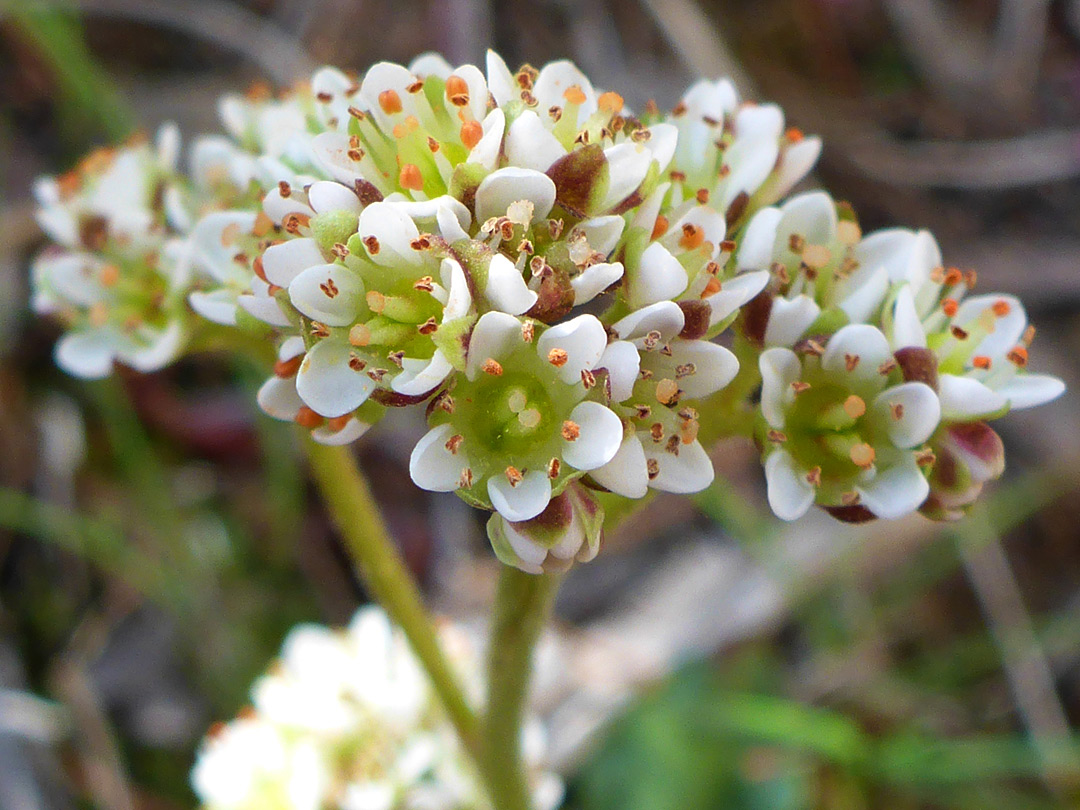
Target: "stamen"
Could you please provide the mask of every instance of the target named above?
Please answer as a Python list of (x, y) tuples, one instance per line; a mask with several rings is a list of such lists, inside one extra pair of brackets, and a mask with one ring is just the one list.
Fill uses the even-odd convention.
[(650, 459), (647, 460), (647, 473), (649, 480), (653, 480), (659, 476), (659, 465), (656, 459)]
[(992, 312), (998, 317), (1004, 317), (1010, 313), (1011, 307), (1008, 301), (1004, 299), (1000, 299), (992, 305)]
[(656, 386), (656, 399), (663, 404), (668, 405), (672, 404), (678, 399), (679, 391), (677, 383), (673, 380), (664, 378)]
[(378, 103), (385, 114), (390, 115), (402, 112), (403, 108), (400, 97), (396, 91), (392, 89), (388, 89), (378, 94)]
[(327, 277), (327, 280), (319, 285), (322, 292), (330, 299), (336, 298), (339, 294), (339, 290), (332, 278)]
[(296, 374), (304, 358), (303, 353), (287, 360), (280, 360), (275, 363), (273, 370), (274, 375), (280, 378), (285, 379), (290, 378)]
[(815, 466), (806, 474), (805, 479), (810, 485), (816, 487), (821, 485), (821, 476), (822, 472), (820, 466)]
[(853, 463), (864, 469), (868, 468), (873, 464), (876, 457), (876, 452), (871, 445), (864, 443), (860, 443), (853, 446), (850, 451), (850, 458)]
[(650, 239), (653, 240), (657, 239), (665, 233), (666, 233), (669, 227), (669, 221), (664, 215), (660, 214), (656, 218)]
[(845, 368), (848, 373), (853, 372), (858, 366), (861, 359), (859, 355), (845, 354)]
[(432, 334), (438, 330), (438, 325), (434, 317), (429, 317), (427, 321), (417, 327), (420, 335), (428, 335)]
[(566, 364), (568, 360), (568, 354), (564, 349), (558, 348), (554, 348), (549, 351), (547, 359), (549, 363), (558, 368), (560, 368)]
[(311, 429), (315, 429), (323, 424), (324, 418), (309, 407), (305, 406), (301, 406), (294, 418), (295, 423), (305, 428)]
[(811, 268), (815, 269), (819, 269), (828, 265), (832, 258), (831, 252), (827, 247), (820, 245), (808, 245), (802, 253), (802, 261)]
[(523, 481), (524, 476), (518, 469), (513, 466), (508, 466), (504, 471), (507, 479), (511, 486), (511, 487), (515, 487)]
[(678, 244), (686, 250), (692, 250), (701, 246), (705, 240), (705, 236), (704, 229), (690, 223), (687, 223), (682, 226), (682, 236), (679, 240)]
[(518, 422), (524, 427), (530, 429), (536, 428), (540, 423), (542, 416), (539, 410), (535, 408), (529, 408), (518, 414)]
[(468, 85), (464, 79), (456, 75), (452, 75), (446, 79), (445, 93), (447, 98), (454, 106), (462, 107), (468, 104), (469, 100), (469, 90)]
[(547, 470), (548, 477), (553, 480), (558, 477), (561, 469), (561, 463), (559, 459), (555, 457), (552, 457), (549, 462)]
[(975, 368), (984, 370), (988, 370), (991, 368), (992, 362), (990, 357), (983, 355), (977, 355), (972, 358), (972, 363)]
[(955, 299), (949, 298), (945, 298), (942, 302), (941, 306), (944, 313), (949, 318), (954, 317), (959, 307), (958, 303)]
[(650, 434), (654, 442), (659, 443), (663, 440), (665, 435), (662, 423), (657, 422), (650, 426)]
[(852, 491), (850, 492), (846, 492), (841, 495), (841, 503), (845, 506), (856, 506), (860, 504), (861, 498), (858, 492)]
[(434, 289), (434, 284), (432, 276), (424, 276), (414, 283), (413, 288), (418, 291), (431, 293)]
[(612, 114), (617, 114), (623, 109), (624, 103), (624, 99), (617, 93), (609, 91), (601, 94), (598, 99), (598, 107), (605, 112)]
[(586, 96), (579, 86), (573, 85), (563, 92), (563, 96), (569, 104), (579, 105), (584, 104), (586, 100)]
[(446, 450), (452, 454), (456, 454), (464, 440), (463, 434), (455, 434), (450, 437), (445, 444)]
[(811, 388), (811, 384), (807, 382), (800, 381), (796, 381), (791, 383), (791, 387), (796, 394), (800, 394)]
[(471, 469), (467, 467), (462, 470), (458, 483), (458, 488), (468, 489), (472, 487), (473, 483), (473, 473)]
[(357, 323), (350, 328), (349, 335), (349, 341), (351, 345), (361, 347), (369, 345), (371, 341), (371, 333), (369, 327), (365, 324), (361, 323)]
[(377, 237), (373, 235), (366, 236), (362, 240), (369, 254), (373, 256), (379, 253), (380, 245)]
[(482, 365), (482, 370), (483, 372), (493, 376), (500, 376), (503, 372), (502, 366), (495, 360), (491, 358), (487, 358)]
[(576, 441), (580, 435), (580, 426), (571, 420), (564, 420), (561, 430), (562, 438), (567, 441)]
[(526, 321), (522, 323), (521, 330), (521, 334), (522, 340), (526, 343), (531, 343), (534, 337), (535, 325), (533, 321)]
[(470, 121), (463, 124), (459, 131), (459, 136), (462, 143), (466, 148), (470, 150), (476, 146), (483, 136), (483, 129), (481, 124), (476, 121)]
[(423, 189), (423, 179), (419, 167), (414, 164), (405, 164), (401, 169), (399, 175), (399, 184), (404, 188), (419, 191)]
[(591, 390), (596, 384), (596, 378), (594, 373), (588, 369), (581, 369), (581, 378), (583, 386), (586, 390)]
[(866, 405), (864, 400), (860, 397), (853, 394), (846, 399), (843, 405), (843, 409), (848, 416), (853, 419), (857, 419), (863, 416), (866, 411)]
[(1026, 347), (1022, 345), (1016, 345), (1007, 355), (1007, 359), (1016, 366), (1022, 368), (1027, 366), (1028, 362), (1028, 351)]

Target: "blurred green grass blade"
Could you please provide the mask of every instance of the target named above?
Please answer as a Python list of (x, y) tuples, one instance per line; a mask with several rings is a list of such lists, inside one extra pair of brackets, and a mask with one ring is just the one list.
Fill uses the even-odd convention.
[(755, 542), (767, 540), (773, 533), (773, 525), (769, 518), (763, 515), (752, 503), (748, 502), (730, 482), (718, 475), (713, 483), (706, 489), (693, 497), (694, 502), (701, 512), (718, 524), (732, 537), (742, 542)]
[(16, 29), (52, 68), (64, 102), (76, 110), (81, 117), (91, 122), (112, 140), (121, 140), (132, 133), (134, 117), (105, 72), (99, 66), (86, 46), (79, 19), (75, 11), (59, 5), (23, 0), (9, 0), (4, 10)]

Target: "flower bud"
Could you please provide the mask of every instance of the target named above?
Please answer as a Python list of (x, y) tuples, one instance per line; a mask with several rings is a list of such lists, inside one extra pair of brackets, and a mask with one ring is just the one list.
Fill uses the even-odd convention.
[(930, 495), (919, 511), (933, 520), (955, 520), (961, 518), (980, 495), (985, 483), (1000, 477), (1005, 467), (1005, 455), (1003, 443), (997, 433), (984, 422), (950, 424), (930, 443), (935, 459), (932, 473), (929, 477)]
[(488, 520), (487, 531), (495, 553), (504, 564), (516, 567), (527, 573), (537, 574), (568, 570), (575, 560), (587, 563), (597, 555), (602, 538), (603, 509), (587, 490), (574, 483), (560, 495), (553, 497), (544, 511), (532, 519), (521, 522), (510, 522), (497, 512)]

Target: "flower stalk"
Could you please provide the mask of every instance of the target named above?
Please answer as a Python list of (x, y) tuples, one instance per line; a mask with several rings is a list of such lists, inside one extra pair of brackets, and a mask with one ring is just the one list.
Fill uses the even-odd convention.
[(531, 804), (522, 758), (522, 723), (527, 704), (535, 645), (550, 616), (561, 578), (559, 574), (532, 575), (510, 566), (502, 566), (493, 612), (488, 653), (488, 700), (484, 716), (481, 749), (481, 768), (496, 810), (530, 810)]
[(405, 634), (414, 652), (430, 678), (434, 689), (463, 744), (475, 758), (479, 752), (479, 721), (468, 701), (440, 645), (432, 619), (423, 604), (419, 589), (391, 538), (365, 478), (347, 447), (322, 445), (307, 441), (306, 448), (311, 469), (323, 500), (344, 540), (346, 549), (356, 569), (378, 602)]

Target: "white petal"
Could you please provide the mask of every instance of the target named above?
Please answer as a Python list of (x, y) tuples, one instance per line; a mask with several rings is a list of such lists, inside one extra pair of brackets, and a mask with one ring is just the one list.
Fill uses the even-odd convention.
[(486, 70), (488, 87), (497, 105), (501, 106), (516, 98), (516, 84), (504, 60), (497, 53), (489, 49), (486, 54)]
[(574, 304), (579, 305), (590, 301), (621, 278), (624, 272), (622, 263), (617, 262), (612, 263), (600, 263), (589, 266), (580, 274), (571, 279), (571, 285), (575, 293)]
[(339, 183), (327, 181), (313, 183), (308, 190), (308, 201), (313, 210), (319, 214), (334, 211), (344, 210), (359, 214), (363, 207), (355, 192), (349, 188)]
[(829, 246), (836, 234), (838, 219), (834, 200), (828, 193), (820, 191), (815, 191), (798, 195), (781, 206), (782, 216), (778, 226), (774, 246), (778, 251), (787, 248), (792, 235), (802, 236), (808, 244)]
[(737, 196), (743, 193), (752, 196), (762, 185), (774, 168), (779, 152), (779, 146), (776, 142), (737, 140), (724, 155), (732, 170), (726, 181), (721, 199), (721, 210), (727, 210)]
[(782, 430), (786, 421), (786, 411), (793, 397), (792, 383), (797, 382), (802, 372), (802, 365), (795, 353), (785, 348), (772, 348), (764, 351), (759, 359), (759, 367), (762, 377), (761, 407), (763, 415), (771, 427)]
[(1002, 393), (992, 390), (984, 384), (972, 378), (943, 373), (939, 379), (939, 388), (938, 395), (940, 400), (943, 418), (952, 421), (969, 420), (998, 413), (1008, 405), (1008, 401)]
[(469, 380), (475, 380), (486, 360), (491, 359), (498, 360), (516, 347), (522, 342), (521, 323), (517, 318), (502, 312), (492, 311), (484, 314), (480, 317), (470, 336), (466, 364), (466, 375)]
[(919, 508), (929, 495), (929, 485), (912, 454), (906, 454), (902, 462), (878, 473), (869, 483), (856, 487), (862, 505), (880, 518), (892, 520), (897, 519), (913, 512)]
[(225, 289), (218, 289), (210, 292), (194, 291), (188, 295), (188, 300), (191, 308), (199, 315), (215, 323), (230, 326), (236, 325), (237, 307), (237, 297), (235, 293)]
[(676, 336), (682, 331), (685, 324), (685, 316), (681, 308), (674, 301), (661, 301), (643, 308), (637, 309), (614, 324), (612, 330), (618, 338), (633, 341), (640, 341), (653, 331), (659, 332), (662, 343)]
[(482, 125), (483, 135), (470, 152), (467, 162), (480, 165), (489, 171), (493, 170), (497, 164), (499, 155), (502, 145), (505, 126), (505, 113), (497, 107), (485, 117)]
[(263, 270), (267, 280), (272, 284), (282, 287), (288, 287), (296, 276), (309, 267), (324, 265), (326, 261), (315, 240), (310, 238), (300, 238), (285, 241), (267, 248), (263, 255)]
[(502, 473), (497, 472), (489, 477), (487, 483), (488, 494), (494, 508), (509, 522), (520, 522), (534, 518), (546, 508), (551, 498), (551, 482), (544, 470), (534, 470), (526, 473), (521, 481), (513, 487)]
[(576, 126), (581, 127), (589, 116), (598, 110), (597, 96), (589, 79), (569, 60), (559, 60), (548, 63), (541, 69), (531, 91), (537, 100), (537, 108), (545, 111), (554, 105), (564, 109), (568, 104), (563, 94), (572, 87), (580, 88), (586, 100), (579, 106)]
[(796, 468), (794, 460), (788, 452), (783, 450), (774, 450), (766, 459), (764, 466), (767, 485), (768, 502), (775, 515), (783, 520), (792, 521), (803, 516), (813, 503), (815, 498), (815, 489), (806, 479), (802, 472)]
[(599, 468), (611, 460), (619, 449), (623, 438), (623, 428), (621, 420), (615, 413), (600, 403), (589, 401), (580, 402), (571, 412), (569, 418), (580, 427), (579, 437), (572, 441), (563, 440), (563, 449), (562, 454), (564, 461), (577, 469), (587, 471)]
[(733, 353), (725, 347), (703, 340), (678, 340), (671, 345), (672, 353), (670, 361), (677, 366), (691, 367), (695, 369), (678, 380), (679, 387), (688, 398), (700, 398), (716, 392), (728, 385), (738, 372), (739, 362)]
[(581, 371), (594, 368), (603, 354), (607, 344), (607, 334), (601, 322), (594, 316), (586, 314), (548, 328), (537, 340), (537, 350), (541, 358), (546, 359), (552, 350), (557, 348), (565, 351), (568, 359), (557, 371), (561, 380), (569, 385), (581, 382)]
[(242, 294), (237, 297), (238, 306), (257, 319), (272, 326), (287, 327), (291, 325), (290, 319), (285, 315), (276, 299), (266, 294), (255, 295), (249, 294)]
[(556, 196), (556, 186), (549, 176), (539, 171), (514, 167), (507, 167), (496, 171), (486, 177), (480, 184), (476, 191), (476, 210), (477, 221), (482, 223), (491, 217), (506, 215), (509, 204), (522, 200), (529, 200), (534, 204), (533, 220), (545, 219), (553, 207)]
[(885, 269), (879, 267), (868, 276), (862, 275), (857, 278), (853, 276), (840, 287), (840, 294), (845, 296), (840, 302), (839, 306), (847, 315), (851, 322), (858, 323), (870, 321), (888, 292), (889, 279)]
[(433, 356), (429, 359), (403, 358), (403, 370), (391, 381), (391, 389), (398, 393), (410, 396), (417, 396), (428, 393), (444, 381), (454, 368), (440, 350), (436, 350)]
[(436, 219), (439, 231), (444, 240), (450, 244), (462, 240), (468, 239), (469, 235), (456, 212), (456, 207), (445, 205), (437, 208), (436, 213)]
[(457, 490), (462, 471), (469, 463), (462, 449), (458, 449), (456, 453), (451, 453), (445, 445), (453, 434), (454, 428), (449, 424), (443, 424), (429, 430), (418, 442), (411, 453), (409, 467), (410, 475), (414, 483), (422, 489), (435, 492), (449, 492)]
[(658, 466), (658, 474), (650, 480), (650, 487), (657, 490), (679, 494), (688, 494), (701, 491), (711, 484), (715, 474), (710, 459), (700, 443), (696, 441), (679, 446), (677, 455), (657, 446), (651, 440), (646, 443), (645, 454), (648, 459), (654, 459)]
[(616, 403), (623, 402), (631, 396), (640, 370), (640, 356), (636, 347), (628, 341), (614, 341), (607, 346), (596, 367), (606, 369), (609, 376), (612, 401)]
[(677, 238), (682, 232), (683, 225), (694, 225), (703, 230), (705, 240), (713, 245), (711, 258), (715, 258), (719, 253), (719, 247), (726, 234), (726, 223), (724, 217), (716, 210), (707, 206), (697, 205), (691, 208), (670, 227), (665, 239), (674, 249), (677, 244)]
[[(974, 351), (974, 355), (983, 355), (994, 358), (1003, 357), (1018, 344), (1027, 325), (1027, 316), (1022, 304), (1014, 295), (988, 294), (970, 297), (962, 301), (953, 319), (953, 323), (964, 328), (970, 328), (982, 317), (989, 319), (993, 326), (993, 331), (982, 340)], [(1009, 308), (1007, 314), (1000, 317), (993, 315), (992, 308), (1001, 301)]]
[(258, 391), (256, 397), (257, 403), (262, 411), (273, 418), (285, 421), (293, 421), (303, 404), (296, 390), (296, 383), (293, 377), (285, 379), (276, 376), (272, 376), (264, 382)]
[(282, 341), (278, 349), (278, 359), (282, 362), (286, 362), (307, 352), (303, 337), (299, 335), (295, 335)]
[[(885, 378), (877, 370), (892, 354), (887, 340), (881, 331), (873, 326), (862, 324), (852, 324), (841, 328), (828, 340), (821, 362), (822, 368), (837, 374), (849, 374), (855, 379), (863, 381), (877, 380), (883, 383)], [(851, 371), (847, 370), (848, 358), (859, 358)]]
[(411, 61), (408, 66), (410, 73), (422, 78), (429, 76), (435, 76), (445, 80), (453, 72), (453, 68), (442, 55), (434, 52), (428, 52), (418, 56)]
[(925, 331), (917, 313), (911, 287), (910, 285), (904, 285), (897, 295), (893, 317), (892, 338), (892, 345), (895, 350), (907, 347), (914, 347), (925, 348), (927, 344)]
[(1066, 389), (1065, 383), (1061, 380), (1049, 375), (1024, 373), (1015, 375), (1003, 385), (998, 386), (997, 392), (1008, 400), (1011, 408), (1018, 409), (1033, 407), (1044, 404), (1060, 396)]
[(645, 144), (633, 142), (626, 142), (604, 149), (604, 155), (608, 164), (608, 174), (609, 182), (599, 209), (603, 211), (611, 208), (637, 190), (647, 175), (652, 162), (652, 154)]
[(820, 138), (813, 136), (808, 137), (784, 150), (781, 155), (780, 164), (777, 170), (771, 194), (774, 199), (781, 199), (810, 172), (817, 161), (822, 149), (822, 142)]
[(34, 275), (49, 291), (63, 298), (66, 302), (80, 306), (90, 306), (104, 299), (108, 296), (96, 277), (102, 263), (89, 255), (78, 253), (63, 253), (58, 255), (43, 254), (34, 261)]
[(689, 279), (685, 268), (660, 242), (653, 242), (643, 252), (638, 265), (629, 276), (629, 303), (636, 309), (654, 303), (673, 299), (686, 289)]
[(626, 222), (623, 217), (615, 215), (606, 215), (585, 220), (576, 225), (574, 230), (583, 232), (591, 249), (606, 256), (616, 247), (625, 227)]
[(108, 376), (112, 371), (117, 345), (116, 337), (102, 329), (82, 332), (74, 332), (63, 336), (55, 346), (54, 355), (57, 365), (70, 375), (86, 379), (96, 379)]
[(526, 110), (515, 119), (507, 133), (505, 146), (507, 161), (516, 166), (544, 172), (557, 160), (565, 155), (566, 151), (554, 135), (546, 129), (536, 113)]
[(227, 283), (244, 278), (250, 272), (241, 268), (234, 258), (239, 250), (236, 244), (237, 238), (250, 233), (254, 227), (256, 219), (256, 213), (247, 211), (222, 211), (211, 213), (200, 219), (194, 226), (190, 235), (190, 241), (194, 248), (196, 266), (203, 272), (220, 282)]
[(362, 239), (375, 238), (378, 243), (378, 250), (373, 254), (368, 250), (370, 257), (375, 263), (385, 266), (391, 266), (403, 262), (412, 266), (422, 264), (423, 256), (410, 246), (419, 236), (419, 231), (416, 225), (399, 204), (383, 201), (366, 206), (359, 217), (359, 232)]
[(805, 295), (799, 295), (791, 299), (777, 297), (773, 301), (764, 338), (765, 346), (790, 346), (796, 343), (817, 318), (820, 313), (820, 307), (813, 299)]
[(853, 256), (863, 269), (870, 272), (880, 266), (885, 267), (891, 281), (895, 283), (909, 281), (917, 288), (929, 277), (931, 271), (942, 264), (941, 251), (933, 237), (927, 230), (915, 231), (899, 228), (878, 230), (866, 236), (854, 247)]
[(311, 153), (317, 165), (333, 179), (351, 186), (357, 179), (362, 179), (361, 162), (355, 161), (348, 155), (352, 149), (348, 136), (343, 133), (327, 131), (315, 135), (311, 142)]
[(657, 186), (637, 209), (631, 224), (632, 228), (640, 228), (651, 234), (654, 229), (657, 218), (666, 196), (671, 187), (671, 182), (664, 182)]
[(322, 264), (306, 269), (295, 277), (288, 287), (289, 298), (294, 307), (309, 318), (331, 326), (350, 326), (361, 310), (364, 299), (364, 285), (359, 276), (351, 270), (339, 264)]
[(312, 217), (314, 211), (300, 195), (291, 194), (287, 197), (282, 196), (279, 189), (276, 185), (264, 196), (262, 206), (265, 213), (275, 224), (281, 224), (287, 216), (294, 214), (300, 214)]
[(467, 279), (461, 266), (455, 259), (443, 259), (440, 268), (440, 273), (442, 282), (447, 291), (447, 297), (444, 304), (442, 324), (448, 323), (464, 316), (470, 311), (472, 304), (472, 298)]
[(646, 128), (650, 135), (647, 144), (654, 160), (658, 163), (658, 170), (660, 174), (664, 173), (674, 156), (679, 137), (678, 128), (672, 124), (666, 123), (659, 123)]
[(376, 383), (362, 371), (353, 370), (349, 364), (351, 349), (348, 343), (325, 339), (315, 344), (308, 353), (301, 364), (296, 380), (297, 392), (307, 405), (318, 414), (328, 418), (341, 416), (358, 408), (369, 396), (376, 387)]
[(449, 213), (456, 219), (459, 232), (468, 229), (472, 221), (472, 217), (467, 207), (451, 195), (443, 195), (429, 200), (392, 199), (393, 205), (416, 223), (425, 225), (443, 222), (440, 217)]
[[(453, 74), (464, 80), (468, 89), (469, 98), (468, 107), (474, 119), (479, 120), (483, 119), (488, 102), (488, 87), (484, 75), (475, 65), (465, 64), (454, 69)], [(444, 104), (448, 112), (455, 117), (462, 112), (444, 97)]]
[(649, 482), (648, 477), (647, 462), (642, 443), (634, 432), (624, 438), (615, 456), (604, 466), (591, 471), (590, 475), (599, 484), (614, 493), (628, 498), (641, 498), (647, 494)]
[(738, 111), (734, 126), (737, 140), (744, 137), (752, 140), (775, 141), (779, 139), (783, 131), (784, 125), (784, 116), (780, 108), (774, 104), (745, 105)]
[(387, 62), (379, 62), (370, 67), (364, 77), (359, 94), (367, 103), (370, 112), (375, 118), (380, 128), (385, 132), (389, 132), (392, 128), (395, 118), (384, 112), (379, 102), (379, 95), (388, 89), (396, 92), (402, 103), (403, 112), (395, 115), (407, 114), (413, 111), (414, 105), (412, 97), (407, 88), (413, 84), (415, 77), (408, 69), (399, 64)]
[(372, 425), (355, 418), (350, 418), (344, 426), (335, 431), (324, 424), (312, 430), (310, 434), (312, 439), (317, 443), (330, 446), (338, 446), (351, 443), (362, 437)]
[[(928, 385), (918, 382), (909, 382), (897, 385), (882, 392), (876, 397), (873, 406), (886, 425), (890, 438), (895, 446), (904, 449), (913, 448), (929, 439), (938, 426), (941, 416), (941, 405), (935, 392)], [(900, 406), (900, 419), (895, 418), (895, 406)]]
[(542, 565), (548, 555), (548, 549), (517, 531), (512, 523), (503, 519), (503, 533), (508, 544), (519, 559), (519, 567), (529, 573), (539, 574), (543, 572)]
[(538, 296), (536, 292), (529, 289), (522, 274), (511, 260), (501, 253), (496, 253), (492, 258), (488, 267), (484, 296), (495, 309), (513, 315), (519, 315), (527, 311), (536, 303)]
[(759, 211), (749, 221), (743, 234), (737, 255), (737, 265), (739, 269), (751, 269), (758, 270), (770, 267), (773, 260), (773, 249), (776, 242), (776, 232), (783, 214), (779, 208), (769, 207)]
[(720, 291), (704, 299), (711, 306), (710, 327), (715, 325), (728, 317), (760, 293), (766, 286), (771, 278), (768, 270), (758, 270), (743, 273), (731, 279), (723, 281)]
[(142, 373), (157, 371), (172, 362), (182, 352), (186, 339), (186, 333), (180, 321), (173, 321), (168, 324), (165, 329), (159, 330), (148, 339), (145, 345), (122, 351), (119, 356), (125, 364)]

